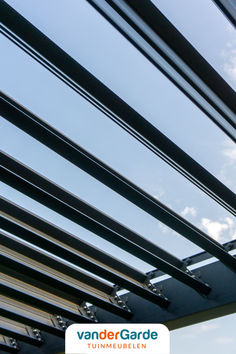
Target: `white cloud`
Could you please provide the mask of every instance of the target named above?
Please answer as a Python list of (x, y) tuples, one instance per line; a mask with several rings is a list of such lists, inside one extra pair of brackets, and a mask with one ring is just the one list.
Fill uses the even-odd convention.
[(219, 325), (212, 323), (208, 323), (210, 324), (204, 323), (206, 324), (201, 324), (200, 327), (200, 331), (202, 332), (206, 332), (214, 330), (219, 328)]
[[(224, 218), (220, 220), (223, 222), (218, 221), (214, 221), (207, 218), (202, 218), (201, 221), (202, 228), (214, 239), (219, 242), (223, 242), (235, 239), (236, 237), (236, 226), (234, 222), (231, 218), (227, 217)], [(227, 234), (226, 236), (226, 232), (227, 230)]]
[(196, 338), (198, 336), (202, 333), (213, 331), (219, 329), (219, 325), (214, 323), (205, 323), (195, 326), (194, 328), (188, 329), (188, 332), (186, 332), (183, 334), (182, 335), (183, 338), (190, 339)]
[(163, 188), (161, 187), (155, 187), (155, 191), (153, 195), (154, 198), (158, 200), (162, 197), (164, 196), (165, 192)]
[(228, 162), (232, 163), (236, 162), (236, 145), (232, 142), (234, 141), (226, 140), (224, 144), (225, 148), (223, 149), (222, 153), (228, 160)]
[(222, 156), (224, 156), (224, 162), (220, 169), (219, 173), (218, 178), (229, 187), (233, 190), (236, 186), (236, 179), (232, 177), (236, 175), (236, 146), (231, 140), (227, 140), (223, 142)]
[(187, 215), (189, 215), (193, 216), (193, 217), (197, 215), (197, 210), (193, 207), (187, 207), (189, 206), (185, 207), (183, 211), (182, 210), (181, 214), (183, 217)]
[(216, 342), (222, 344), (229, 344), (235, 341), (235, 339), (231, 337), (218, 337), (217, 339), (216, 337)]
[(231, 40), (226, 44), (226, 48), (222, 53), (222, 57), (224, 58), (223, 69), (226, 74), (231, 80), (236, 82), (236, 41), (232, 40)]
[(159, 224), (158, 225), (162, 233), (167, 233), (169, 228), (164, 224), (159, 222)]
[(227, 32), (234, 33), (234, 29), (235, 30), (232, 24), (228, 22), (226, 26), (226, 30)]
[(227, 52), (227, 59), (223, 66), (223, 68), (225, 72), (231, 80), (236, 82), (236, 49), (232, 49)]

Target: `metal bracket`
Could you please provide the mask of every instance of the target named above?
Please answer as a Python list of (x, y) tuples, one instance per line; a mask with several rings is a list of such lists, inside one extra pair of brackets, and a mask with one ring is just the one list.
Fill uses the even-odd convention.
[(33, 328), (29, 328), (31, 329), (31, 333), (28, 334), (30, 334), (39, 341), (43, 342), (44, 341), (42, 335), (41, 336), (41, 331), (39, 329)]
[(87, 307), (89, 306), (85, 303), (87, 302), (82, 302), (80, 306), (78, 306), (78, 310), (80, 314), (95, 322), (98, 322), (98, 320), (97, 320), (95, 311), (92, 311), (91, 307)]
[(5, 337), (6, 342), (9, 346), (15, 348), (13, 349), (19, 350), (20, 348), (16, 339), (12, 338), (7, 338)]
[(147, 273), (146, 279), (144, 283), (143, 282), (143, 287), (154, 293), (158, 296), (162, 298), (167, 301), (168, 301), (168, 298), (162, 293), (163, 291), (163, 289), (158, 288), (158, 287), (153, 284), (152, 284), (150, 280), (153, 278), (154, 274), (155, 271), (150, 271), (152, 272)]
[(67, 326), (66, 321), (61, 317), (63, 316), (57, 315), (55, 317), (57, 325), (58, 325), (58, 327), (65, 331), (67, 328)]
[(124, 298), (122, 298), (118, 295), (116, 291), (113, 291), (112, 295), (109, 298), (111, 302), (117, 305), (125, 310), (129, 312), (131, 312), (130, 308), (128, 307), (127, 302)]

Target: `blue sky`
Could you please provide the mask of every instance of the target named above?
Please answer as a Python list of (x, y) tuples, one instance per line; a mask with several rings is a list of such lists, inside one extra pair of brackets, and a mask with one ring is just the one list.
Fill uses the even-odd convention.
[[(115, 92), (224, 183), (235, 191), (236, 159), (236, 148), (223, 132), (217, 127), (196, 107), (144, 57), (84, 0), (20, 0), (7, 0), (11, 5)], [(220, 242), (224, 242), (236, 238), (236, 227), (231, 215), (139, 143), (41, 66), (5, 38), (1, 38), (1, 54), (2, 64), (0, 69), (2, 90), (114, 168), (133, 181)], [(4, 120), (0, 122), (1, 139), (0, 144), (2, 149), (47, 177), (164, 248), (182, 258), (200, 251), (200, 249), (130, 203)], [(152, 0), (207, 59), (233, 88), (236, 83), (236, 38), (234, 30), (211, 0)], [(153, 268), (84, 229), (8, 187), (2, 184), (1, 193), (13, 201), (102, 248), (106, 248), (124, 260), (143, 270), (147, 271)], [(223, 336), (233, 337), (233, 328), (235, 323), (235, 315), (209, 322), (209, 330), (202, 324), (173, 332), (172, 354), (183, 354), (182, 343), (196, 343), (196, 349), (201, 342), (209, 346), (209, 352), (220, 353), (220, 344), (213, 338)], [(226, 338), (230, 354), (234, 343)]]

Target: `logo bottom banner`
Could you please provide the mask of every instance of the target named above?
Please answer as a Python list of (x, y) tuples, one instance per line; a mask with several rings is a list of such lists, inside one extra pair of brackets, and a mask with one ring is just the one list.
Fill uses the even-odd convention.
[(65, 354), (87, 354), (91, 353), (104, 354), (112, 354), (135, 353), (139, 354), (143, 353), (150, 354), (170, 354), (170, 333), (166, 326), (159, 324), (72, 324), (66, 331)]

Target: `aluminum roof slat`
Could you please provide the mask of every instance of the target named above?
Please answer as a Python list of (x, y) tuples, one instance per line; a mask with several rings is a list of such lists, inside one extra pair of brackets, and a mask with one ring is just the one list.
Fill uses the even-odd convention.
[(92, 5), (107, 19), (138, 49), (183, 92), (217, 124), (217, 125), (236, 142), (236, 115), (235, 92), (226, 82), (200, 54), (171, 23), (158, 9), (150, 0), (139, 1), (125, 0), (106, 0), (102, 2), (98, 0), (86, 0)]
[(24, 326), (19, 323), (12, 321), (9, 320), (5, 318), (1, 318), (0, 321), (0, 333), (5, 336), (12, 337), (15, 339), (20, 340), (26, 343), (39, 347), (43, 344), (43, 342), (41, 338), (36, 338), (33, 334), (29, 333), (31, 328), (26, 326)]
[(49, 255), (41, 249), (38, 249), (30, 244), (21, 241), (13, 236), (3, 232), (4, 231), (0, 231), (0, 244), (29, 258), (32, 258), (32, 260), (39, 262), (57, 271), (69, 276), (77, 281), (81, 282), (81, 286), (88, 286), (88, 290), (91, 286), (91, 290), (101, 292), (108, 296), (113, 293), (114, 288), (110, 285), (101, 280), (98, 279), (89, 274), (64, 262), (64, 260), (59, 260), (53, 255)]
[(59, 337), (64, 338), (65, 336), (65, 331), (57, 327), (48, 325), (39, 321), (18, 313), (19, 312), (15, 311), (5, 308), (0, 308), (0, 316), (16, 321), (29, 326), (34, 327), (36, 328), (52, 334)]
[(214, 2), (220, 9), (223, 13), (228, 19), (232, 24), (235, 28), (236, 26), (236, 4), (235, 2), (233, 3), (234, 0), (213, 0)]
[[(28, 231), (36, 232), (39, 237), (45, 238), (49, 241), (57, 242), (58, 246), (62, 245), (64, 248), (64, 244), (68, 246), (70, 251), (77, 251), (90, 258), (96, 261), (100, 264), (104, 264), (119, 274), (120, 273), (130, 277), (139, 282), (144, 282), (146, 277), (144, 273), (117, 259), (111, 255), (99, 249), (76, 236), (43, 219), (29, 211), (4, 198), (0, 198), (0, 208), (2, 215), (10, 219), (9, 222), (14, 221), (10, 224), (8, 223), (9, 228), (11, 224), (13, 230), (14, 223), (20, 224), (19, 226), (30, 228)], [(2, 222), (3, 226), (7, 224)], [(8, 229), (7, 231), (12, 232)]]
[[(67, 215), (68, 218), (81, 225), (111, 242), (125, 248), (128, 252), (133, 252), (139, 257), (160, 269), (167, 266), (173, 270), (173, 266), (168, 264), (160, 258), (146, 251), (146, 249), (138, 247), (134, 242), (139, 238), (131, 239), (132, 243), (121, 235), (117, 233), (117, 229), (123, 226), (91, 206), (34, 171), (1, 151), (0, 153), (0, 159), (2, 166), (2, 177), (4, 182), (11, 185), (15, 188), (22, 191), (33, 198), (54, 210)], [(169, 209), (165, 206), (165, 216), (170, 227), (188, 239), (213, 255), (234, 271), (236, 270), (236, 262), (234, 258), (229, 255), (221, 244)], [(126, 231), (125, 233), (126, 238), (130, 234)], [(167, 273), (171, 275), (168, 271), (164, 270)], [(160, 263), (159, 265), (153, 263)]]
[[(136, 244), (128, 240), (111, 228), (112, 224), (116, 225), (112, 219), (92, 207), (43, 177), (32, 170), (26, 167), (3, 153), (0, 153), (0, 159), (2, 163), (2, 177), (3, 181), (31, 197), (32, 198), (65, 216), (71, 220), (77, 223), (109, 241), (126, 250), (133, 253), (140, 258), (148, 262), (154, 266), (160, 269), (198, 291), (208, 295), (210, 290), (209, 286), (197, 279), (192, 277), (190, 273), (184, 271), (170, 264), (164, 260)], [(211, 242), (209, 237), (209, 244), (215, 246), (216, 249), (221, 251), (220, 256), (233, 267), (234, 264), (228, 254), (224, 251), (223, 247), (218, 247), (217, 243)], [(80, 207), (86, 206), (83, 210)], [(124, 234), (126, 238), (128, 236)]]
[[(232, 192), (211, 174), (169, 139), (104, 85), (77, 62), (54, 43), (7, 4), (1, 0), (3, 22), (4, 26), (8, 27), (20, 37), (25, 42), (19, 43), (20, 39), (15, 37), (14, 42), (19, 45), (37, 60), (51, 71), (100, 110), (141, 142), (152, 151), (160, 157), (230, 212), (235, 214), (235, 200)], [(235, 96), (230, 88), (219, 76), (220, 86), (225, 88), (219, 92), (225, 92), (224, 97), (231, 108), (234, 107), (234, 102)], [(10, 39), (13, 34), (6, 33), (7, 29), (2, 28), (2, 32)], [(105, 4), (105, 1), (100, 3)], [(234, 140), (236, 135), (236, 129), (235, 133)]]
[[(16, 125), (21, 129), (35, 138), (75, 165), (91, 175), (109, 187), (113, 189), (127, 199), (134, 203), (139, 199), (138, 206), (143, 205), (143, 199), (153, 198), (147, 194), (134, 184), (122, 176), (91, 154), (42, 120), (14, 101), (3, 93), (0, 92), (0, 98), (2, 103), (1, 108), (1, 114), (12, 123)], [(148, 242), (146, 239), (139, 237), (141, 246), (146, 248), (157, 255), (163, 258), (170, 263), (178, 267), (185, 267), (182, 261), (175, 256), (162, 249), (153, 243)], [(121, 230), (129, 235), (131, 231), (126, 228)], [(134, 232), (130, 237), (135, 238)]]
[[(60, 302), (56, 301), (52, 299), (51, 294), (44, 291), (39, 292), (38, 288), (33, 287), (34, 290), (37, 289), (37, 292), (32, 292), (32, 287), (24, 288), (26, 283), (22, 282), (20, 283), (24, 285), (23, 287), (15, 286), (15, 278), (8, 276), (6, 280), (5, 278), (0, 285), (0, 291), (3, 295), (15, 300), (22, 302), (40, 309), (41, 310), (50, 312), (55, 314), (59, 314), (72, 321), (79, 323), (94, 323), (95, 321), (81, 312), (80, 311), (78, 305), (74, 303), (73, 309), (65, 305), (65, 299), (59, 297)], [(47, 297), (41, 295), (42, 293), (47, 295)], [(56, 299), (58, 300), (58, 296)]]
[[(51, 253), (68, 261), (80, 267), (83, 267), (89, 271), (112, 282), (117, 281), (116, 285), (117, 284), (122, 287), (135, 293), (140, 296), (145, 298), (150, 301), (157, 303), (157, 297), (159, 295), (150, 290), (152, 289), (148, 289), (147, 284), (144, 288), (144, 282), (147, 277), (143, 272), (144, 279), (142, 283), (138, 283), (132, 280), (132, 278), (125, 278), (105, 268), (98, 265), (94, 262), (87, 260), (83, 257), (80, 257), (79, 255), (68, 250), (64, 247), (58, 245), (43, 237), (4, 218), (0, 218), (1, 223), (3, 229), (16, 235), (17, 236), (22, 238), (28, 242), (32, 243)], [(14, 242), (14, 248), (11, 249), (17, 250), (17, 246)], [(112, 286), (110, 293), (111, 293), (115, 290)], [(32, 257), (36, 259), (38, 258), (34, 257), (32, 252)], [(5, 243), (6, 247), (9, 245)], [(22, 255), (25, 253), (21, 251)]]
[(62, 279), (56, 278), (54, 277), (43, 269), (30, 266), (23, 261), (19, 259), (15, 259), (10, 249), (6, 254), (1, 246), (1, 253), (0, 257), (1, 263), (0, 268), (2, 272), (15, 278), (22, 280), (28, 284), (32, 284), (39, 288), (71, 301), (78, 302), (78, 306), (81, 299), (88, 301), (97, 306), (99, 306), (110, 312), (115, 313), (119, 316), (124, 317), (130, 318), (131, 314), (128, 310), (126, 310), (111, 302), (108, 297), (102, 297), (89, 292), (84, 289), (78, 288), (75, 284), (70, 284)]

